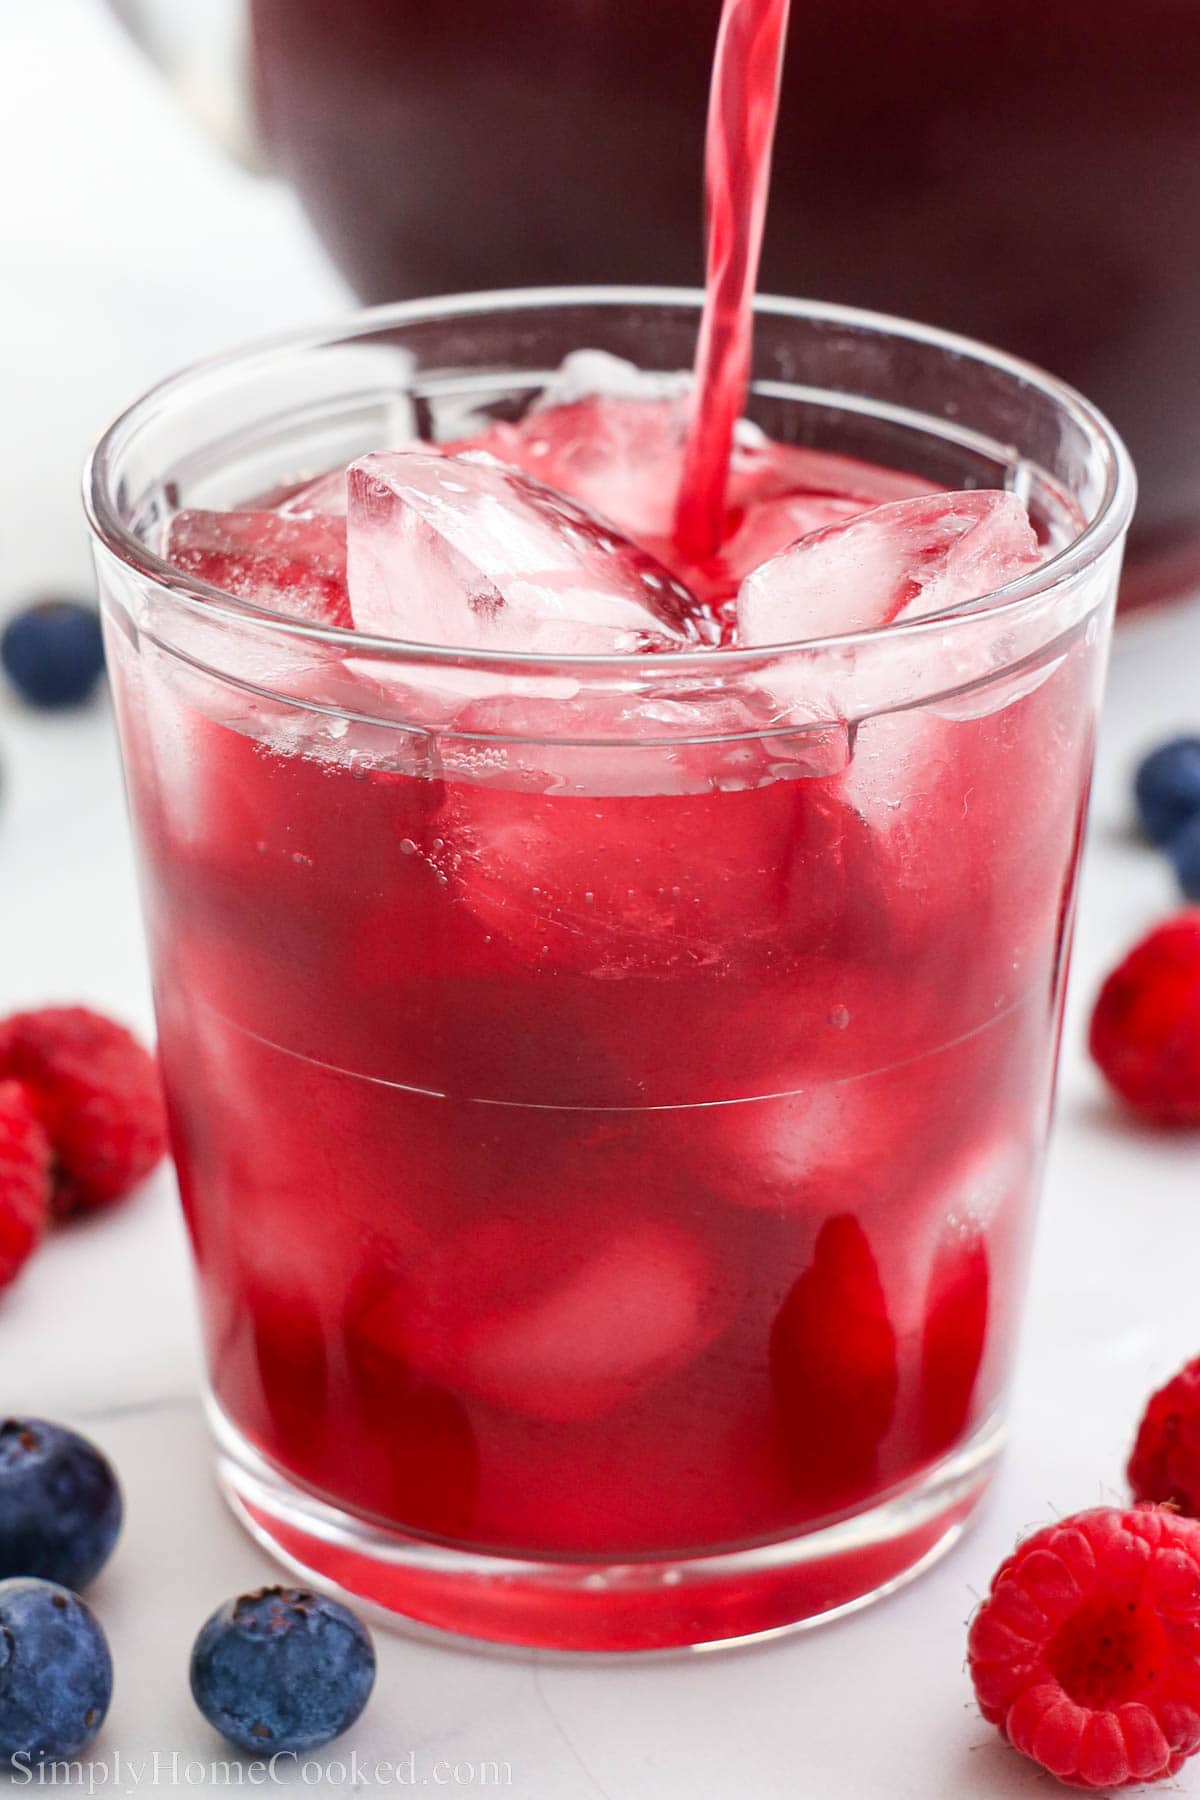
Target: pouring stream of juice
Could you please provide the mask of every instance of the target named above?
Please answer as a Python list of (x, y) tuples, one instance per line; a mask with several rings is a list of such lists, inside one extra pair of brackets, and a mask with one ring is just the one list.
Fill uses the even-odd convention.
[(713, 69), (706, 137), (707, 266), (706, 296), (697, 351), (692, 409), (674, 531), (680, 547), (698, 559), (713, 553), (721, 541), (728, 467), (734, 428), (743, 410), (749, 378), (752, 335), (752, 306), (761, 251), (790, 0), (724, 0)]

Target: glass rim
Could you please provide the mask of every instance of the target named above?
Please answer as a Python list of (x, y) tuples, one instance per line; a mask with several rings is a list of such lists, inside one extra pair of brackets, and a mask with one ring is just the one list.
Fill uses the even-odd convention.
[(632, 666), (651, 661), (656, 672), (688, 675), (733, 670), (791, 654), (847, 651), (868, 644), (910, 642), (1016, 607), (1053, 591), (1094, 564), (1127, 530), (1136, 499), (1136, 475), (1128, 450), (1104, 414), (1069, 384), (1025, 360), (964, 335), (871, 310), (836, 303), (757, 295), (754, 314), (855, 326), (984, 364), (1016, 383), (1035, 388), (1075, 422), (1101, 459), (1105, 489), (1095, 516), (1079, 534), (1033, 571), (960, 606), (871, 629), (748, 646), (687, 648), (656, 653), (649, 660), (626, 653), (581, 654), (456, 647), (383, 637), (344, 627), (313, 624), (236, 597), (179, 569), (145, 544), (121, 519), (112, 479), (122, 453), (139, 431), (209, 378), (236, 371), (265, 372), (300, 353), (342, 346), (385, 330), (456, 317), (558, 307), (689, 307), (698, 314), (705, 298), (701, 288), (596, 284), (500, 289), (410, 300), (357, 309), (330, 322), (269, 335), (192, 362), (155, 384), (116, 417), (98, 439), (83, 470), (83, 506), (92, 535), (120, 563), (164, 591), (184, 609), (274, 637), (329, 645), (349, 655), (435, 666), (546, 674), (555, 669), (630, 676)]

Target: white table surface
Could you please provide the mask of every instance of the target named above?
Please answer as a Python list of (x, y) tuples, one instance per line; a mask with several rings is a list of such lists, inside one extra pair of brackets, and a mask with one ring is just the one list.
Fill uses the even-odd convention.
[[(427, 1787), (481, 1787), (494, 1761), (520, 1800), (676, 1800), (709, 1795), (768, 1800), (997, 1800), (1054, 1786), (1002, 1747), (974, 1712), (963, 1666), (964, 1620), (1016, 1533), (1059, 1512), (1118, 1498), (1128, 1438), (1146, 1392), (1200, 1346), (1196, 1283), (1200, 1201), (1195, 1140), (1142, 1133), (1111, 1111), (1081, 1049), (1088, 1002), (1104, 969), (1175, 900), (1167, 869), (1129, 836), (1127, 790), (1130, 759), (1170, 729), (1200, 725), (1200, 606), (1123, 625), (1114, 656), (1083, 890), (1057, 1122), (1008, 1457), (977, 1528), (931, 1576), (866, 1615), (737, 1655), (578, 1667), (531, 1655), (480, 1656), (383, 1634), (376, 1699), (349, 1739), (327, 1751), (323, 1791), (351, 1791), (336, 1765), (355, 1749), (361, 1788), (384, 1760)], [(171, 102), (90, 0), (8, 1), (0, 10), (0, 395), (0, 613), (30, 587), (88, 584), (86, 542), (76, 503), (77, 470), (89, 440), (119, 406), (171, 366), (248, 334), (332, 314), (345, 300), (286, 193), (233, 171), (177, 117)], [(92, 1595), (113, 1639), (118, 1685), (92, 1779), (113, 1791), (215, 1785), (223, 1748), (190, 1704), (186, 1662), (195, 1629), (222, 1597), (271, 1577), (271, 1566), (228, 1517), (210, 1479), (185, 1248), (170, 1175), (162, 1171), (121, 1211), (57, 1234), (0, 1306), (2, 1408), (57, 1416), (89, 1430), (115, 1458), (127, 1490), (128, 1527)], [(0, 1011), (51, 1000), (88, 1002), (153, 1029), (110, 712), (40, 718), (0, 697)], [(1177, 1785), (1200, 1796), (1200, 1765)]]

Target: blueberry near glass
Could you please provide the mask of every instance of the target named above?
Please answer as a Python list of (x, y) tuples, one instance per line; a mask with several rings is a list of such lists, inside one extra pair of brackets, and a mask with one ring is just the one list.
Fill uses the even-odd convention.
[(752, 383), (719, 550), (681, 549), (671, 532), (683, 433), (675, 373), (692, 360), (699, 299), (660, 291), (588, 290), (407, 304), (205, 366), (159, 388), (116, 423), (94, 457), (88, 496), (155, 979), (162, 1060), (207, 1342), (211, 1413), (224, 1485), (239, 1516), (290, 1563), (410, 1618), (478, 1637), (571, 1648), (632, 1649), (743, 1637), (839, 1610), (888, 1588), (954, 1538), (983, 1490), (998, 1447), (1048, 1112), (1094, 722), (1133, 478), (1120, 445), (1087, 403), (1051, 378), (966, 341), (863, 313), (783, 301), (758, 303)]
[(189, 1678), (194, 1699), (207, 1720), (233, 1744), (259, 1757), (311, 1751), (333, 1741), (352, 1725), (365, 1707), (375, 1681), (375, 1658), (370, 1636), (359, 1620), (342, 1605), (301, 1589), (270, 1587), (229, 1600), (208, 1619), (195, 1640)]
[(97, 1446), (69, 1429), (41, 1419), (9, 1417), (0, 1422), (0, 1577), (35, 1576), (78, 1590), (92, 1580), (107, 1562), (121, 1529), (123, 1510), (121, 1491), (113, 1467)]
[(113, 1687), (112, 1659), (104, 1632), (87, 1604), (74, 1593), (51, 1581), (22, 1577), (0, 1581), (0, 1763), (12, 1763), (14, 1780), (23, 1785), (34, 1765), (78, 1756), (97, 1735), (107, 1714)]
[(1151, 841), (1165, 847), (1200, 814), (1200, 738), (1181, 737), (1160, 745), (1146, 755), (1137, 768), (1135, 779), (1135, 797), (1142, 828)]
[(30, 704), (47, 709), (75, 706), (87, 700), (95, 690), (103, 671), (103, 649), (100, 623), (94, 608), (66, 599), (43, 599), (22, 609), (8, 622), (0, 636), (0, 662), (14, 687)]

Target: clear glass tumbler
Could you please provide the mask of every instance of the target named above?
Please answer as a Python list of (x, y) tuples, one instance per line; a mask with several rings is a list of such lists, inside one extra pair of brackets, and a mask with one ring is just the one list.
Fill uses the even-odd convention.
[(1047, 375), (967, 341), (863, 312), (775, 300), (759, 302), (751, 414), (771, 435), (907, 471), (941, 486), (1015, 488), (1056, 553), (1023, 580), (951, 614), (874, 632), (767, 648), (604, 658), (459, 653), (302, 623), (225, 596), (163, 561), (163, 522), (179, 506), (228, 507), (410, 436), (455, 437), (522, 408), (570, 350), (592, 346), (660, 371), (688, 366), (700, 297), (672, 290), (505, 293), (397, 306), (197, 368), (156, 389), (111, 427), (93, 458), (87, 487), (150, 947), (176, 1161), (196, 1265), (221, 1480), (238, 1515), (284, 1561), (409, 1619), (476, 1638), (568, 1649), (632, 1650), (746, 1638), (848, 1609), (895, 1586), (953, 1541), (981, 1494), (999, 1448), (1054, 1071), (1096, 710), (1134, 478), (1120, 443), (1088, 403)]

